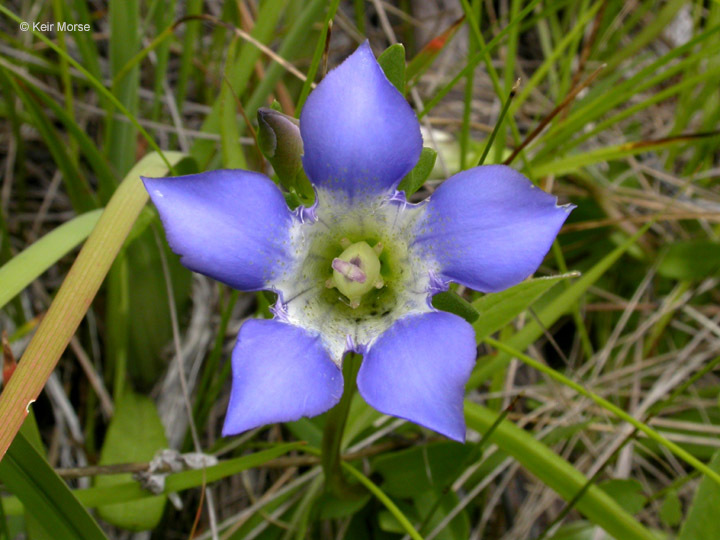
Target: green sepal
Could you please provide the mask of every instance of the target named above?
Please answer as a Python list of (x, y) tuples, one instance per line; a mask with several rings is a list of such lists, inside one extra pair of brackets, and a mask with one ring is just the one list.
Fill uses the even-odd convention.
[(406, 67), (405, 58), (405, 50), (402, 44), (397, 43), (389, 47), (379, 56), (377, 60), (383, 71), (388, 79), (396, 88), (400, 93), (405, 94), (405, 71)]
[(453, 291), (448, 290), (437, 294), (432, 298), (432, 305), (437, 309), (455, 314), (461, 317), (471, 324), (475, 322), (479, 317), (479, 312), (466, 300)]
[(434, 167), (437, 156), (437, 152), (433, 149), (428, 147), (424, 147), (421, 152), (418, 162), (414, 168), (403, 178), (398, 187), (398, 190), (404, 191), (407, 197), (418, 191), (429, 177)]

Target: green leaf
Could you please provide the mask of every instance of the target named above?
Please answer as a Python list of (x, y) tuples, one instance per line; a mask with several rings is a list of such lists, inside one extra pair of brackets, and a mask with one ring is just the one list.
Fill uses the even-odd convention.
[(299, 440), (305, 441), (314, 446), (320, 446), (322, 439), (322, 431), (310, 418), (301, 418), (300, 420), (285, 423), (285, 425), (290, 432)]
[(473, 305), (452, 290), (448, 290), (437, 294), (432, 299), (432, 305), (437, 309), (452, 313), (461, 317), (471, 324), (475, 322), (480, 315)]
[[(450, 490), (446, 493), (434, 491), (425, 491), (413, 497), (416, 510), (426, 523), (422, 531), (433, 531), (460, 502), (457, 494)], [(465, 540), (470, 538), (470, 524), (467, 512), (463, 510), (456, 515), (435, 538), (439, 540)], [(432, 512), (432, 516), (427, 521), (427, 516)]]
[(539, 298), (560, 281), (566, 279), (579, 276), (578, 272), (561, 275), (537, 278), (525, 281), (515, 286), (500, 292), (487, 294), (472, 303), (472, 307), (479, 313), (479, 317), (473, 324), (476, 334), (476, 339), (479, 341), (504, 327), (530, 306)]
[[(377, 516), (379, 528), (385, 532), (397, 534), (403, 534), (404, 530), (399, 521), (394, 517), (392, 513), (386, 510), (378, 512)], [(415, 521), (419, 520), (418, 519), (411, 505), (406, 502), (400, 502), (398, 508), (405, 514)]]
[(357, 498), (345, 499), (341, 499), (328, 492), (326, 492), (318, 498), (316, 504), (319, 509), (319, 515), (320, 519), (336, 519), (351, 516), (361, 510), (370, 499), (370, 493), (368, 492)]
[(691, 240), (670, 244), (665, 251), (657, 272), (667, 278), (683, 280), (703, 279), (718, 274), (720, 270), (720, 243), (708, 240)]
[[(137, 394), (127, 393), (117, 402), (114, 416), (110, 424), (102, 449), (99, 464), (104, 465), (131, 462), (149, 462), (158, 450), (168, 447), (164, 429), (154, 404), (149, 398)], [(103, 519), (116, 526), (126, 529), (137, 531), (153, 529), (161, 519), (167, 496), (163, 495), (145, 500), (98, 507), (98, 512)], [(129, 474), (98, 476), (95, 483), (98, 488), (125, 484), (133, 477)]]
[(659, 517), (663, 524), (669, 527), (675, 527), (679, 525), (682, 520), (682, 507), (681, 502), (676, 491), (673, 490), (668, 493), (661, 506), (659, 512)]
[(166, 357), (161, 353), (172, 338), (171, 317), (166, 284), (162, 266), (160, 249), (164, 250), (174, 295), (175, 305), (180, 313), (186, 305), (190, 294), (193, 275), (179, 263), (179, 258), (171, 251), (160, 232), (161, 242), (159, 248), (153, 230), (147, 228), (137, 240), (127, 247), (125, 254), (128, 265), (128, 284), (127, 299), (128, 323), (127, 344), (128, 352), (127, 365), (129, 373), (142, 391), (148, 389), (158, 380), (166, 366)]
[(639, 512), (644, 507), (646, 500), (642, 486), (637, 480), (631, 479), (613, 479), (600, 483), (599, 487), (605, 491), (609, 495), (623, 508), (633, 515)]
[[(717, 517), (717, 512), (720, 507), (720, 485), (706, 476), (701, 480), (694, 497), (687, 517), (676, 540), (717, 540), (720, 536), (720, 521)], [(720, 473), (720, 451), (713, 458), (709, 466), (713, 470)]]
[(419, 190), (431, 174), (437, 157), (437, 152), (430, 147), (424, 147), (421, 152), (418, 162), (414, 168), (403, 178), (398, 187), (398, 191), (404, 191), (407, 197)]
[[(433, 513), (422, 529), (425, 531), (432, 531), (444, 520), (445, 516), (455, 508), (459, 502), (457, 495), (451, 491), (445, 494), (434, 491), (424, 491), (413, 496), (414, 509), (404, 505), (399, 506), (406, 514), (420, 522), (425, 522), (429, 513)], [(466, 540), (469, 536), (469, 519), (467, 513), (463, 510), (456, 515), (434, 538), (441, 540)], [(380, 528), (387, 532), (402, 534), (404, 530), (398, 520), (388, 511), (383, 511), (378, 514)]]
[(343, 462), (341, 464), (344, 470), (355, 478), (377, 498), (394, 517), (401, 526), (404, 533), (408, 534), (413, 540), (423, 540), (421, 536), (399, 507), (379, 488), (368, 478), (362, 473), (353, 467), (349, 463)]
[(676, 145), (688, 143), (688, 138), (680, 136), (647, 141), (639, 141), (599, 148), (576, 154), (567, 155), (564, 157), (533, 165), (532, 172), (535, 177), (540, 177), (552, 174), (561, 175), (573, 173), (586, 166), (618, 160), (644, 153), (655, 151)]
[(400, 93), (404, 94), (405, 90), (405, 70), (406, 66), (405, 59), (405, 49), (402, 44), (396, 43), (387, 48), (377, 59), (378, 62), (389, 81), (393, 84)]
[[(211, 483), (254, 467), (260, 467), (268, 461), (291, 451), (302, 448), (302, 443), (288, 443), (278, 445), (270, 449), (223, 461), (216, 465), (202, 469), (190, 470), (169, 474), (166, 480), (164, 493), (177, 492)], [(96, 507), (131, 501), (145, 500), (156, 496), (141, 488), (137, 481), (125, 481), (124, 483), (81, 489), (73, 492), (80, 502), (87, 507)], [(9, 497), (2, 500), (7, 515), (17, 515), (22, 512), (22, 508), (17, 499)]]
[(100, 528), (65, 483), (25, 437), (22, 433), (18, 433), (0, 463), (0, 480), (21, 500), (24, 507), (53, 538), (59, 540), (99, 540), (107, 538)]
[(0, 268), (0, 309), (33, 281), (81, 242), (85, 240), (97, 223), (103, 210), (99, 209), (78, 216), (56, 228), (28, 247)]
[(443, 488), (456, 477), (465, 460), (472, 450), (472, 446), (449, 442), (439, 442), (413, 448), (379, 456), (373, 462), (374, 470), (383, 476), (384, 481), (382, 485), (383, 490), (392, 496), (410, 498), (423, 491)]
[[(110, 70), (113, 77), (119, 74), (127, 63), (131, 61), (141, 47), (140, 24), (140, 9), (138, 0), (110, 0), (108, 10), (111, 36), (115, 39), (109, 39), (109, 48)], [(107, 123), (107, 137), (105, 147), (109, 151), (108, 156), (111, 163), (120, 175), (125, 175), (131, 168), (135, 160), (137, 145), (137, 128), (132, 124), (121, 121), (108, 114)], [(117, 99), (133, 114), (137, 113), (139, 101), (140, 73), (139, 66), (135, 65), (118, 80), (113, 83), (112, 90)]]

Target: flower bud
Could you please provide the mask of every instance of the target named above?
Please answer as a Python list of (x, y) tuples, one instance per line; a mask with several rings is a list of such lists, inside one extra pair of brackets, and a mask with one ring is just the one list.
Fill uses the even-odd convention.
[(262, 152), (272, 165), (279, 178), (281, 184), (289, 190), (297, 187), (297, 177), (302, 171), (303, 142), (301, 138), (298, 120), (275, 110), (268, 108), (260, 108), (257, 113), (259, 127), (258, 132), (258, 143)]

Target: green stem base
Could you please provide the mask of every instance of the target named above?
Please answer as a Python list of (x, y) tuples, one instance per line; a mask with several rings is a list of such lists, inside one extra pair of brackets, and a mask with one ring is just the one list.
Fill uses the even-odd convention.
[(350, 484), (343, 473), (341, 463), (341, 445), (344, 431), (350, 407), (356, 388), (356, 378), (362, 357), (351, 352), (344, 358), (343, 365), (344, 391), (339, 403), (327, 413), (322, 442), (322, 453), (321, 460), (325, 478), (326, 490), (341, 499), (354, 499), (365, 495), (365, 489), (357, 484)]

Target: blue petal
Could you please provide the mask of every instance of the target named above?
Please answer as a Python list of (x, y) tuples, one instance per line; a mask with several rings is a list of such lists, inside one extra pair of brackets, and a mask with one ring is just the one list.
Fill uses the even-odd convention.
[(333, 407), (339, 400), (343, 391), (343, 380), (341, 371), (332, 361), (322, 345), (319, 337), (311, 335), (302, 328), (275, 320), (254, 320), (247, 320), (241, 328), (232, 357), (232, 368), (233, 374), (231, 396), (222, 433), (224, 436), (236, 434), (265, 424), (298, 420), (304, 416), (315, 416)]
[(419, 315), (408, 316), (397, 321), (373, 344), (363, 359), (357, 378), (358, 391), (370, 405), (383, 413), (404, 418), (438, 432), (452, 439), (463, 442), (465, 438), (465, 426), (463, 410), (464, 387), (475, 363), (476, 351), (474, 332), (471, 326), (458, 316), (443, 312), (432, 312)]
[(170, 246), (181, 258), (181, 262), (189, 269), (204, 274), (240, 290), (255, 290), (267, 288), (291, 263), (289, 238), (293, 218), (280, 190), (265, 175), (241, 170), (218, 170), (189, 176), (162, 178), (143, 178), (146, 187), (160, 214)]
[(502, 290), (518, 283), (533, 273), (543, 260), (559, 230), (574, 206), (557, 206), (557, 199), (534, 186), (521, 174), (506, 166), (493, 165), (478, 167), (456, 174), (441, 185), (429, 199), (425, 215), (416, 229), (416, 245), (426, 257), (437, 262), (443, 279), (457, 282), (482, 292), (492, 292)]
[(366, 41), (337, 68), (330, 72), (310, 95), (300, 116), (300, 126), (304, 147), (303, 165), (306, 173), (316, 187), (346, 194), (350, 201), (357, 198), (361, 199), (393, 189), (416, 163), (422, 148), (422, 139), (415, 114), (405, 99), (388, 80), (374, 57), (369, 45)]

